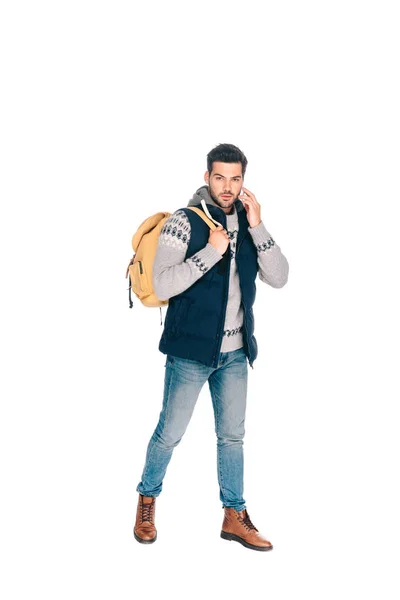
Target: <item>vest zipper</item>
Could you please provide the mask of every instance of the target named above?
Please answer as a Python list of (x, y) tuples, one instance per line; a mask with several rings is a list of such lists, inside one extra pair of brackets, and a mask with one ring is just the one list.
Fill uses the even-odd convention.
[[(219, 367), (218, 366), (218, 361), (220, 350), (222, 343), (223, 332), (226, 314), (226, 310), (228, 301), (229, 286), (230, 270), (230, 266), (231, 262), (230, 257), (230, 241), (226, 251), (229, 252), (229, 259), (227, 262), (227, 266), (225, 278), (225, 290), (224, 303), (223, 316), (221, 322), (221, 326), (217, 340), (217, 344), (215, 353), (213, 359), (215, 363), (215, 368)], [(227, 226), (226, 216), (224, 214), (222, 220), (223, 222), (221, 224), (225, 230)]]
[[(243, 301), (243, 293), (242, 295), (242, 305), (243, 303), (245, 322), (246, 320), (246, 315), (247, 309), (245, 304)], [(247, 344), (250, 351), (250, 346), (247, 329), (245, 326), (244, 328), (246, 332), (246, 336)], [(253, 369), (254, 369), (253, 364), (253, 362), (249, 362), (250, 367)]]
[[(223, 330), (225, 321), (227, 304), (229, 288), (230, 263), (230, 260), (226, 262), (228, 263), (227, 273), (225, 277), (225, 286), (224, 307), (223, 314), (222, 323), (217, 340), (216, 350), (214, 354), (213, 358), (214, 364), (216, 361), (215, 368), (219, 367), (218, 366), (218, 359), (222, 342)], [(230, 244), (229, 247), (229, 254), (230, 252)]]
[[(247, 309), (245, 304), (243, 300), (243, 294), (240, 282), (240, 278), (239, 276), (239, 281), (241, 293), (243, 307), (244, 309), (244, 324), (246, 321), (246, 315)], [(247, 329), (244, 325), (244, 327), (246, 334), (246, 336), (247, 344), (250, 352), (250, 346)], [(236, 250), (236, 256), (238, 253), (241, 245), (243, 241), (245, 236), (244, 236), (240, 242)], [(254, 363), (249, 361), (249, 364), (252, 369), (254, 369), (253, 364)]]

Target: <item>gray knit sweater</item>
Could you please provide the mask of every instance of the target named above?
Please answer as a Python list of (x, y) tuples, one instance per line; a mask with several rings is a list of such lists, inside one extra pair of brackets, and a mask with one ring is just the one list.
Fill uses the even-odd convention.
[[(189, 256), (185, 261), (185, 256), (190, 239), (190, 223), (183, 210), (177, 210), (169, 218), (164, 225), (160, 234), (155, 259), (153, 265), (153, 279), (154, 291), (159, 299), (167, 299), (181, 293), (191, 286), (223, 257), (210, 243), (196, 253), (197, 258), (194, 262)], [(231, 213), (226, 215), (227, 221), (227, 232), (230, 239), (231, 258), (228, 303), (227, 306), (221, 352), (227, 352), (243, 347), (243, 308), (241, 302), (241, 294), (235, 256), (238, 231), (238, 220), (237, 211), (245, 210), (240, 200), (236, 200)], [(287, 260), (261, 221), (257, 227), (248, 228), (258, 252), (259, 279), (273, 287), (279, 288), (285, 285), (288, 279), (289, 264)], [(199, 206), (202, 198), (208, 204), (217, 205), (209, 195), (207, 185), (198, 189), (187, 206)]]

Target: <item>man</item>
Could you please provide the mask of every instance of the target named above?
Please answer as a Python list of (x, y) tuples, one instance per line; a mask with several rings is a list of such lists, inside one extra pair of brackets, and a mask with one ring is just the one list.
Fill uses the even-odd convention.
[(189, 422), (202, 386), (208, 381), (214, 412), (217, 441), (217, 472), (224, 517), (221, 533), (222, 538), (239, 542), (248, 548), (264, 551), (272, 549), (272, 544), (260, 534), (251, 521), (243, 497), (243, 444), (247, 386), (247, 360), (252, 368), (257, 354), (252, 306), (255, 300), (257, 272), (262, 281), (276, 288), (284, 287), (288, 278), (288, 262), (261, 221), (261, 207), (254, 194), (242, 185), (248, 160), (238, 148), (230, 144), (220, 144), (207, 155), (206, 185), (198, 189), (188, 204), (202, 209), (203, 199), (212, 218), (220, 224), (213, 232), (194, 211), (185, 208), (175, 211), (165, 223), (160, 233), (153, 269), (154, 291), (159, 299), (168, 299), (169, 303), (159, 347), (166, 355), (163, 405), (157, 426), (149, 442), (141, 480), (137, 487), (139, 495), (134, 533), (136, 540), (144, 544), (156, 541), (155, 502), (162, 489), (162, 483), (175, 446), (180, 442)]

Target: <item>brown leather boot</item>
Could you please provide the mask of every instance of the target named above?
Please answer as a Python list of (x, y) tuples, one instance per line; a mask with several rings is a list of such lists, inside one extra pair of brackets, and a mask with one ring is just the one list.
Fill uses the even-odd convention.
[(239, 512), (232, 508), (224, 507), (224, 519), (221, 532), (221, 536), (223, 539), (236, 541), (248, 548), (261, 551), (271, 550), (273, 548), (272, 544), (261, 535), (251, 521), (246, 509)]
[(155, 542), (157, 537), (157, 531), (154, 524), (155, 512), (155, 505), (156, 497), (149, 497), (139, 494), (136, 518), (136, 522), (134, 528), (134, 536), (137, 541), (141, 543), (148, 544)]

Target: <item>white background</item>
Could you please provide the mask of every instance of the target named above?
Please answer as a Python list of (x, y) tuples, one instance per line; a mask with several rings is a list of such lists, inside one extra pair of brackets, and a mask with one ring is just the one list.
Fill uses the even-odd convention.
[[(399, 426), (395, 410), (399, 402), (399, 263), (397, 210), (399, 202), (399, 21), (395, 2), (316, 1), (234, 2), (69, 2), (3, 2), (1, 12), (1, 347), (1, 556), (3, 598), (193, 598), (399, 598)], [(144, 218), (160, 210), (173, 211), (185, 205), (203, 181), (207, 152), (221, 141), (237, 144), (250, 160), (244, 183), (260, 201), (262, 220), (290, 262), (289, 282), (280, 290), (258, 282), (255, 316), (259, 355), (249, 376), (245, 447), (245, 498), (252, 521), (274, 545), (273, 552), (259, 553), (219, 538), (223, 514), (218, 491), (212, 409), (208, 388), (203, 389), (187, 432), (173, 455), (157, 505), (158, 542), (148, 547), (137, 543), (132, 534), (140, 478), (147, 445), (161, 409), (165, 357), (157, 350), (161, 331), (159, 309), (146, 309), (137, 301), (129, 311), (125, 268), (132, 254), (131, 237)]]

